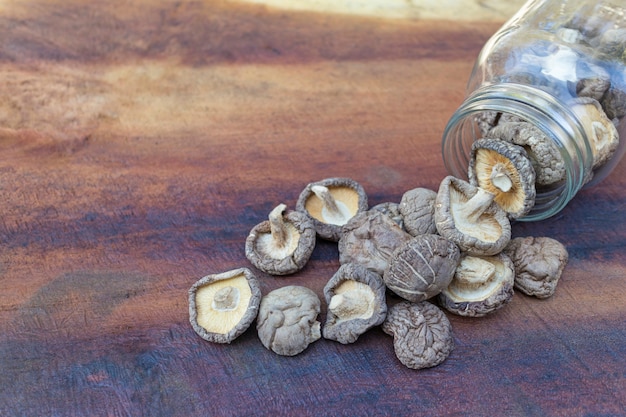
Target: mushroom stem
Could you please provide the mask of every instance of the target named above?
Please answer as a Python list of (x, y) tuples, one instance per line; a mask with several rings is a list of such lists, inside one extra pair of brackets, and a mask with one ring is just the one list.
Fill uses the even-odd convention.
[(215, 293), (213, 303), (213, 309), (220, 311), (227, 311), (234, 310), (237, 306), (239, 302), (239, 292), (238, 288), (231, 286), (227, 286), (222, 288)]
[(596, 151), (599, 149), (603, 149), (610, 141), (610, 135), (608, 130), (601, 122), (595, 121), (591, 123), (591, 127), (593, 132), (593, 138), (592, 136), (593, 143), (596, 149), (592, 148), (592, 151)]
[(342, 294), (337, 294), (332, 297), (330, 302), (327, 308), (336, 316), (340, 319), (363, 314), (367, 311), (367, 306), (362, 298), (354, 295), (349, 291)]
[(468, 289), (478, 289), (482, 285), (490, 281), (495, 277), (496, 269), (494, 265), (490, 262), (477, 257), (467, 256), (462, 260), (457, 268), (454, 279), (458, 285)]
[(277, 247), (281, 248), (284, 247), (287, 242), (288, 233), (283, 217), (283, 213), (286, 208), (286, 204), (278, 204), (269, 214), (270, 232), (273, 239)]
[(468, 223), (477, 224), (480, 217), (487, 209), (491, 204), (494, 201), (495, 195), (486, 191), (479, 187), (477, 193), (463, 204), (458, 211), (461, 217), (467, 219)]
[(342, 213), (337, 205), (337, 203), (327, 187), (319, 185), (315, 185), (311, 187), (311, 191), (319, 198), (322, 200), (324, 206), (328, 211), (330, 213), (338, 215), (342, 215)]
[(493, 166), (490, 178), (492, 183), (496, 188), (505, 193), (510, 191), (513, 187), (513, 183), (507, 172), (506, 168), (503, 163), (498, 163)]

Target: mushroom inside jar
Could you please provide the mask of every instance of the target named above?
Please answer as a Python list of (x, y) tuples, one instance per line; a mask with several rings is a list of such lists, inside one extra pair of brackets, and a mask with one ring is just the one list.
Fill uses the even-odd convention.
[(565, 164), (558, 148), (554, 142), (541, 130), (528, 122), (520, 120), (500, 122), (497, 126), (490, 130), (487, 137), (490, 138), (503, 140), (523, 147), (530, 159), (533, 168), (535, 172), (535, 180), (536, 186), (543, 186), (543, 187), (561, 182), (565, 176)]
[(619, 144), (619, 135), (616, 128), (612, 122), (606, 115), (599, 102), (591, 98), (585, 97), (580, 97), (572, 103), (571, 108), (581, 121), (586, 134), (590, 142), (593, 159), (593, 168), (595, 169), (605, 164), (613, 155), (617, 149)]
[(522, 147), (502, 140), (485, 138), (475, 141), (472, 145), (470, 164), (468, 172), (470, 183), (494, 195), (494, 201), (513, 218), (519, 218), (528, 213), (535, 203), (536, 192), (535, 185), (536, 174), (526, 150)]

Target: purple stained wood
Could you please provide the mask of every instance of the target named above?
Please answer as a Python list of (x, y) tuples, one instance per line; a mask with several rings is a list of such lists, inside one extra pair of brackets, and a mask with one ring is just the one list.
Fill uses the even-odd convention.
[[(493, 23), (408, 21), (290, 12), (218, 2), (64, 3), (37, 2), (0, 8), (0, 187), (2, 194), (0, 244), (0, 415), (127, 416), (372, 415), (450, 415), (569, 416), (626, 414), (626, 227), (626, 163), (622, 162), (604, 182), (580, 193), (561, 214), (540, 223), (515, 223), (513, 235), (546, 235), (565, 243), (571, 258), (553, 297), (543, 301), (517, 294), (510, 304), (490, 317), (471, 319), (450, 315), (457, 348), (440, 367), (417, 371), (407, 369), (395, 358), (391, 338), (376, 328), (349, 346), (321, 339), (295, 358), (280, 357), (262, 347), (253, 327), (230, 345), (211, 344), (198, 337), (188, 323), (187, 289), (202, 276), (248, 265), (243, 246), (249, 230), (281, 202), (292, 208), (306, 183), (333, 176), (349, 176), (363, 185), (372, 204), (399, 200), (405, 191), (419, 186), (435, 189), (446, 174), (440, 155), (440, 136), (449, 116), (460, 102), (476, 53), (498, 26)], [(291, 277), (274, 277), (258, 272), (263, 294), (284, 285), (305, 285), (319, 294), (339, 265), (336, 244), (320, 240), (306, 268)]]

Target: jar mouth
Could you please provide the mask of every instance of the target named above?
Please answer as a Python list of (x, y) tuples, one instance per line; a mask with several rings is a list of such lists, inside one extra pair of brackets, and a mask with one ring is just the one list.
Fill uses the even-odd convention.
[(525, 120), (541, 130), (558, 148), (565, 166), (565, 178), (554, 185), (537, 187), (537, 193), (534, 207), (524, 216), (517, 220), (524, 221), (534, 221), (546, 219), (561, 211), (565, 206), (585, 184), (586, 176), (591, 173), (593, 162), (592, 150), (581, 123), (568, 106), (557, 98), (538, 88), (526, 85), (510, 83), (504, 83), (495, 85), (486, 85), (473, 91), (454, 114), (445, 128), (442, 141), (442, 152), (446, 169), (450, 174), (459, 178), (467, 179), (472, 142), (483, 137), (476, 121), (476, 116), (485, 112), (493, 112), (509, 114)]

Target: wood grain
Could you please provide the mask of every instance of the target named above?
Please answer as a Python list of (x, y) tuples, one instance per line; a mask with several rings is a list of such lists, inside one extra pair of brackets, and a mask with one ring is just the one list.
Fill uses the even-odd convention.
[[(398, 200), (406, 190), (420, 186), (436, 189), (446, 174), (440, 154), (440, 139), (445, 123), (460, 102), (476, 53), (501, 23), (491, 18), (463, 20), (405, 19), (298, 11), (227, 1), (14, 1), (0, 2), (0, 184), (3, 200), (0, 235), (0, 415), (137, 416), (361, 415), (544, 416), (626, 415), (626, 227), (626, 165), (623, 161), (603, 183), (582, 192), (556, 217), (542, 222), (514, 224), (514, 234), (551, 236), (566, 244), (571, 258), (554, 297), (543, 301), (517, 294), (507, 307), (490, 317), (475, 320), (450, 315), (457, 347), (442, 366), (417, 372), (403, 367), (394, 356), (391, 338), (376, 328), (348, 347), (321, 339), (295, 358), (283, 358), (264, 349), (252, 328), (230, 345), (213, 345), (199, 338), (188, 323), (187, 289), (203, 275), (249, 265), (244, 254), (244, 237), (278, 202), (293, 207), (306, 183), (333, 176), (348, 176), (363, 184), (371, 204)], [(275, 278), (257, 271), (263, 293), (284, 285), (305, 285), (319, 294), (338, 266), (337, 245), (320, 240), (306, 268), (294, 276)]]

